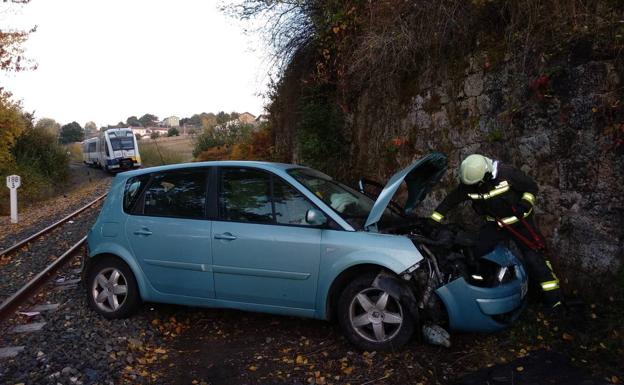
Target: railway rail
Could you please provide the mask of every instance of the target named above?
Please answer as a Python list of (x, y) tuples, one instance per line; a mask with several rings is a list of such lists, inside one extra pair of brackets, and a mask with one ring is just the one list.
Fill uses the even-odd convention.
[[(83, 245), (86, 241), (86, 235), (55, 259), (48, 265), (14, 293), (4, 300), (0, 305), (0, 322), (9, 317), (23, 302), (37, 291), (47, 280), (56, 271), (76, 253)], [(103, 194), (87, 204), (47, 227), (1, 251), (0, 252), (0, 257), (14, 253), (35, 240), (68, 222), (73, 218), (95, 205), (105, 198), (107, 194)]]

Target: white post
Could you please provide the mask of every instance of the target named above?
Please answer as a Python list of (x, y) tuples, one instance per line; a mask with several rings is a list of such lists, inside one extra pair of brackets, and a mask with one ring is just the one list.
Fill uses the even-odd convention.
[(10, 203), (11, 223), (18, 223), (17, 202), (17, 188), (19, 188), (21, 184), (21, 180), (20, 176), (16, 175), (11, 175), (6, 177), (7, 186), (10, 190)]
[(11, 223), (18, 223), (17, 202), (17, 189), (15, 188), (11, 188), (10, 191), (10, 207), (11, 219)]

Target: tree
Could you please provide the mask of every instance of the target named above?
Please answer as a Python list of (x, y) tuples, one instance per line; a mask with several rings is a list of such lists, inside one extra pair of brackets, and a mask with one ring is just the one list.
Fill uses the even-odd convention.
[(152, 114), (146, 114), (139, 118), (139, 121), (143, 127), (148, 127), (156, 125), (158, 121), (158, 117)]
[(217, 125), (219, 125), (224, 123), (230, 120), (230, 115), (224, 112), (225, 111), (221, 111), (216, 114), (216, 119)]
[(36, 123), (34, 127), (37, 130), (42, 130), (50, 133), (58, 137), (60, 130), (61, 125), (54, 120), (55, 119), (47, 118), (40, 118)]
[(60, 143), (65, 144), (75, 142), (81, 142), (84, 138), (84, 132), (80, 124), (74, 121), (68, 124), (62, 126), (61, 129), (59, 139)]
[(142, 126), (141, 122), (139, 120), (136, 116), (131, 116), (126, 119), (126, 123), (128, 126), (132, 126), (136, 127), (138, 126)]
[(88, 138), (93, 136), (97, 134), (97, 126), (95, 122), (91, 121), (90, 121), (86, 123), (85, 124), (84, 129), (85, 133), (85, 137)]
[[(12, 71), (16, 72), (26, 70), (35, 69), (37, 65), (23, 55), (24, 51), (22, 45), (26, 41), (30, 34), (36, 31), (36, 27), (34, 27), (29, 30), (0, 29), (0, 70), (5, 71)], [(15, 4), (19, 6), (27, 3), (31, 0), (9, 0), (10, 3)], [(7, 0), (3, 0), (3, 4), (7, 2)]]
[(169, 128), (167, 134), (168, 137), (177, 136), (179, 136), (179, 130), (177, 128), (173, 127), (171, 128)]
[(197, 127), (201, 127), (204, 129), (211, 129), (215, 127), (218, 124), (216, 115), (212, 113), (204, 113), (200, 114), (200, 124), (197, 125)]
[(11, 94), (0, 89), (0, 166), (7, 164), (13, 159), (10, 151), (19, 135), (25, 130), (26, 126), (22, 113), (21, 106), (19, 103), (11, 100)]

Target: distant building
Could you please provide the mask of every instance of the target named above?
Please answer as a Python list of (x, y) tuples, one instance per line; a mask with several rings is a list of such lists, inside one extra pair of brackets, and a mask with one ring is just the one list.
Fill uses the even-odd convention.
[(255, 118), (255, 124), (259, 124), (258, 125), (269, 121), (269, 116), (266, 114), (262, 114)]
[(180, 125), (180, 118), (176, 116), (169, 116), (171, 117), (164, 118), (161, 124), (162, 126), (167, 127), (173, 127), (178, 128)]
[(252, 114), (248, 112), (243, 112), (245, 113), (241, 113), (238, 118), (238, 121), (245, 124), (254, 124), (256, 117)]
[(149, 136), (149, 133), (147, 129), (143, 127), (139, 126), (132, 126), (130, 127), (135, 135), (137, 135), (137, 133), (140, 137), (144, 137)]
[(160, 136), (166, 136), (169, 128), (160, 126), (151, 126), (145, 128), (147, 135), (147, 136), (151, 136), (152, 133), (159, 133)]

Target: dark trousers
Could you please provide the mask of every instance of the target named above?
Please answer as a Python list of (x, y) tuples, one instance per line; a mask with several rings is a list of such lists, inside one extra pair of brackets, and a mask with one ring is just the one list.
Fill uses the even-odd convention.
[[(529, 281), (531, 285), (536, 285), (541, 295), (543, 303), (547, 306), (553, 306), (557, 304), (561, 301), (561, 293), (558, 280), (552, 269), (551, 263), (540, 253), (530, 248), (506, 229), (500, 227), (494, 222), (488, 222), (480, 229), (477, 243), (474, 250), (476, 256), (483, 256), (490, 252), (500, 243), (505, 243), (512, 239), (523, 254), (523, 261), (529, 276)], [(512, 225), (512, 228), (529, 240), (533, 240), (530, 233), (522, 223), (519, 222)], [(531, 227), (541, 236), (540, 231), (536, 228), (532, 215), (525, 219)]]

